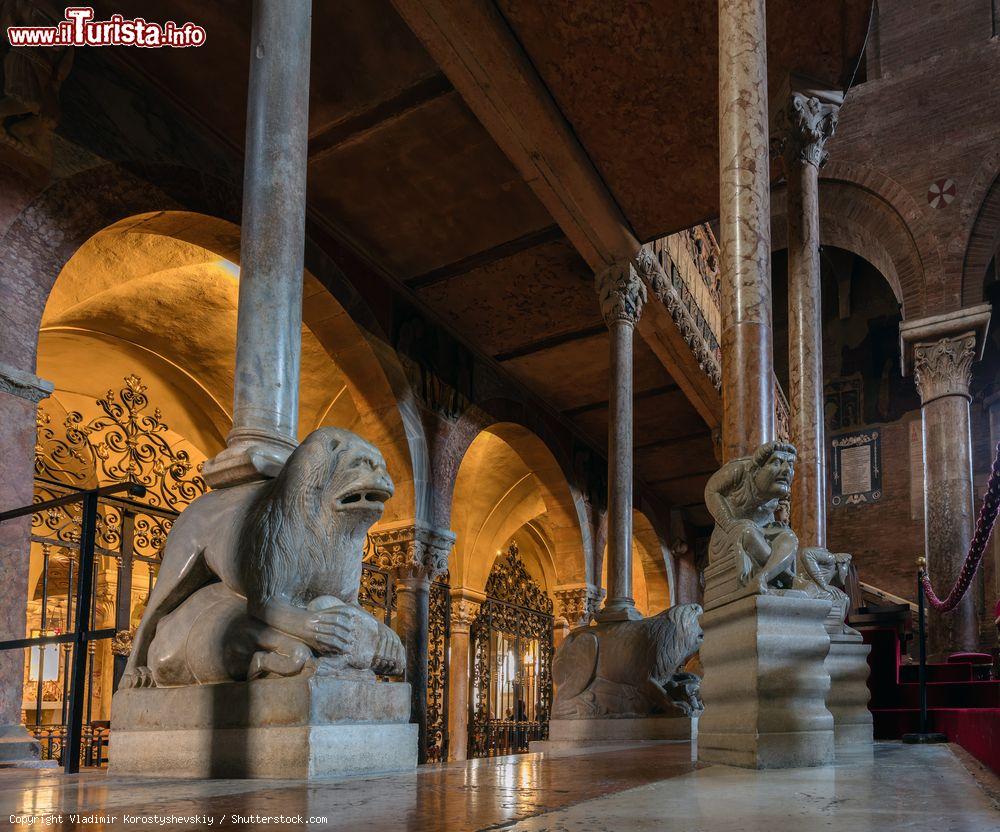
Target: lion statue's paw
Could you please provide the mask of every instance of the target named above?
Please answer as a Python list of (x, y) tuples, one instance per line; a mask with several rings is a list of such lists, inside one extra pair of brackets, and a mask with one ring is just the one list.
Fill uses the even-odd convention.
[(155, 687), (155, 683), (151, 672), (148, 667), (139, 667), (134, 670), (124, 674), (119, 685), (119, 689), (142, 688), (148, 688)]

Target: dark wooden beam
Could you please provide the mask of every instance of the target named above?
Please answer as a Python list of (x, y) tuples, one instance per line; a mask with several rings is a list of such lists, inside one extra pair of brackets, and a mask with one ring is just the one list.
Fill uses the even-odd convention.
[(711, 432), (707, 431), (700, 431), (673, 437), (669, 437), (651, 441), (641, 444), (635, 445), (634, 451), (671, 447), (683, 444), (703, 438), (711, 440)]
[(443, 73), (439, 72), (420, 80), (391, 97), (375, 103), (366, 109), (349, 117), (327, 125), (310, 138), (308, 148), (309, 161), (314, 162), (351, 140), (356, 141), (380, 126), (454, 91), (453, 86)]
[[(635, 392), (632, 398), (636, 401), (670, 393), (680, 390), (679, 385), (672, 383), (666, 385)], [(564, 416), (571, 417), (579, 415), (584, 413), (607, 408), (610, 402), (606, 399), (581, 405), (562, 411)]]
[(453, 263), (442, 266), (424, 274), (416, 276), (405, 281), (410, 288), (419, 289), (460, 276), (474, 270), (542, 244), (565, 238), (564, 233), (556, 224), (529, 233), (515, 239), (478, 253), (471, 255)]
[(713, 474), (718, 470), (718, 466), (707, 470), (692, 472), (665, 478), (652, 480), (646, 480), (646, 484), (653, 487), (680, 481), (688, 479), (692, 479)]
[(494, 359), (499, 362), (504, 362), (573, 342), (586, 339), (607, 333), (607, 328), (603, 323), (596, 326), (557, 335), (531, 342), (503, 353), (495, 354)]

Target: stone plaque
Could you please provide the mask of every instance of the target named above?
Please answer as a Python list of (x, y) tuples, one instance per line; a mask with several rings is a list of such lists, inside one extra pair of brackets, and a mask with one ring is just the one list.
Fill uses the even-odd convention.
[(831, 501), (834, 506), (855, 505), (879, 501), (882, 495), (881, 438), (880, 429), (874, 428), (869, 430), (847, 433), (832, 438), (831, 443), (832, 494)]

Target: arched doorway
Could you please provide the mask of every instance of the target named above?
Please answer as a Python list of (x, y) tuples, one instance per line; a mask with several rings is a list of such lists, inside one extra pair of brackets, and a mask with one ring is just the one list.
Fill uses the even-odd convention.
[(495, 561), (486, 584), (486, 598), (471, 628), (472, 662), (469, 732), (470, 757), (487, 757), (528, 751), (528, 742), (547, 738), (552, 696), (553, 602), (533, 580), (520, 557), (517, 542), (512, 540), (504, 554)]
[[(65, 264), (49, 293), (38, 336), (38, 371), (56, 384), (54, 393), (39, 406), (35, 461), (35, 502), (66, 492), (133, 481), (148, 488), (143, 500), (102, 499), (100, 505), (90, 628), (107, 634), (90, 642), (85, 693), (85, 763), (101, 762), (110, 716), (110, 700), (129, 649), (129, 635), (138, 621), (156, 577), (165, 540), (175, 516), (207, 488), (199, 475), (202, 462), (222, 449), (231, 423), (232, 380), (239, 273), (239, 229), (218, 219), (181, 212), (160, 212), (117, 222), (88, 239)], [(396, 393), (407, 396), (390, 354), (366, 334), (315, 279), (305, 274), (307, 305), (302, 336), (300, 437), (325, 424), (352, 429), (381, 448), (398, 489), (382, 522), (414, 518), (421, 498), (413, 471), (426, 463), (411, 455), (411, 441), (423, 445)], [(74, 575), (78, 574), (79, 505), (72, 509), (34, 517), (26, 624), (29, 635), (71, 630), (79, 600)], [(66, 722), (68, 647), (29, 650), (24, 663), (23, 718), (43, 742), (45, 755), (59, 758)]]

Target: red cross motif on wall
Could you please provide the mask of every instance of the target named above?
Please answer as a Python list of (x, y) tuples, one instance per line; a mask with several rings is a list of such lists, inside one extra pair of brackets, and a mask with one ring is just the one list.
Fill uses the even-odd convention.
[(956, 195), (957, 189), (955, 182), (950, 178), (943, 178), (935, 181), (928, 187), (927, 198), (928, 204), (933, 208), (937, 209), (944, 208), (953, 201)]

